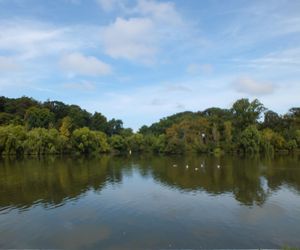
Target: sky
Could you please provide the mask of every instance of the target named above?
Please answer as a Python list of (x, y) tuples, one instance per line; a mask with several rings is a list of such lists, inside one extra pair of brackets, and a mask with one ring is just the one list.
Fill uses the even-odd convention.
[(131, 127), (136, 130), (144, 124), (149, 125), (163, 117), (187, 110), (197, 111), (212, 107), (230, 108), (234, 101), (240, 98), (258, 99), (268, 108), (282, 114), (292, 107), (300, 106), (300, 1), (292, 0), (245, 1), (239, 0), (107, 0), (0, 0), (0, 94), (12, 98), (24, 96), (32, 97), (40, 101), (57, 100), (70, 104), (76, 104), (92, 113), (96, 111), (100, 112), (110, 119), (114, 117), (123, 120), (125, 127)]

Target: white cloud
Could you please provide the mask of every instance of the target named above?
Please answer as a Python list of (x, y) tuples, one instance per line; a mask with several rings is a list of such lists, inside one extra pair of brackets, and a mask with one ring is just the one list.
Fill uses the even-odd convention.
[(96, 87), (94, 83), (86, 81), (80, 81), (78, 82), (71, 82), (63, 84), (63, 88), (73, 90), (77, 90), (90, 91), (95, 90)]
[[(128, 17), (117, 17), (114, 22), (107, 26), (103, 27), (101, 34), (102, 36), (102, 43), (106, 54), (117, 59), (125, 59), (146, 64), (153, 64), (156, 60), (159, 52), (168, 53), (168, 50), (162, 50), (163, 47), (170, 48), (176, 43), (183, 42), (188, 40), (186, 36), (189, 32), (188, 27), (184, 22), (180, 15), (177, 11), (174, 4), (170, 2), (163, 2), (139, 0), (136, 5), (130, 8), (124, 5), (122, 6), (123, 13)], [(107, 6), (113, 7), (116, 1), (111, 2), (107, 2)], [(197, 35), (193, 34), (194, 38)]]
[(140, 61), (144, 63), (150, 63), (153, 61), (154, 57), (157, 52), (157, 48), (155, 30), (155, 26), (152, 20), (147, 18), (131, 18), (127, 20), (122, 18), (117, 18), (115, 22), (104, 28), (103, 28), (102, 34), (105, 53), (114, 58), (122, 58), (134, 61)]
[(115, 10), (119, 8), (123, 9), (125, 8), (124, 1), (125, 0), (96, 0), (96, 1), (105, 12), (110, 12)]
[(172, 84), (173, 85), (168, 85), (165, 87), (165, 91), (168, 92), (191, 92), (192, 90), (192, 89), (186, 86), (182, 85)]
[(133, 8), (132, 12), (138, 14), (142, 16), (147, 16), (158, 22), (161, 22), (167, 24), (175, 25), (179, 25), (183, 22), (181, 17), (177, 11), (176, 11), (174, 3), (170, 2), (158, 2), (150, 0), (139, 0), (136, 7), (134, 8)]
[(60, 55), (61, 53), (83, 49), (94, 48), (98, 42), (95, 33), (98, 37), (99, 27), (91, 26), (55, 26), (48, 23), (35, 21), (31, 21), (24, 19), (13, 19), (9, 21), (5, 20), (0, 20), (0, 50), (6, 51), (12, 54), (20, 60), (28, 61), (29, 60), (44, 56)]
[(41, 23), (30, 22), (25, 20), (17, 20), (12, 22), (6, 22), (0, 21), (0, 28), (1, 32), (0, 37), (0, 49), (10, 51), (17, 53), (20, 57), (26, 59), (38, 56), (42, 54), (48, 54), (54, 51), (60, 51), (66, 48), (74, 47), (70, 43), (65, 40), (63, 35), (67, 30), (61, 28), (57, 28), (51, 27)]
[(5, 72), (18, 71), (22, 68), (21, 67), (13, 58), (4, 56), (0, 56), (0, 72), (4, 72), (5, 74)]
[(64, 1), (68, 2), (72, 4), (77, 4), (75, 5), (81, 4), (81, 0), (66, 0)]
[(85, 56), (79, 53), (72, 53), (62, 57), (60, 61), (60, 66), (66, 71), (70, 73), (82, 75), (88, 75), (95, 76), (106, 75), (112, 73), (112, 71), (111, 66), (101, 61), (95, 57), (91, 56)]
[(273, 93), (275, 89), (275, 85), (271, 83), (257, 81), (251, 78), (247, 77), (240, 77), (233, 82), (233, 85), (236, 90), (241, 93), (252, 95), (264, 95)]
[(186, 70), (188, 74), (196, 75), (203, 74), (211, 74), (213, 71), (213, 66), (210, 64), (197, 64), (193, 63), (188, 65)]

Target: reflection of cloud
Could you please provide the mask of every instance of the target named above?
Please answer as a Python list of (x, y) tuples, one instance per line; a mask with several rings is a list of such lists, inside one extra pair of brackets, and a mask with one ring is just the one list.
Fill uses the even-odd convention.
[(279, 220), (282, 215), (284, 215), (285, 211), (284, 208), (281, 207), (275, 204), (269, 204), (267, 203), (261, 207), (257, 206), (253, 207), (250, 209), (245, 209), (244, 207), (240, 207), (242, 208), (239, 214), (239, 219), (244, 223), (251, 224), (255, 224), (260, 221), (266, 218), (270, 219), (271, 218), (276, 220), (277, 218)]
[(94, 224), (83, 224), (79, 227), (70, 223), (66, 223), (64, 229), (63, 227), (63, 232), (57, 231), (56, 230), (57, 235), (55, 237), (63, 246), (63, 248), (79, 249), (87, 247), (90, 247), (97, 243), (101, 241), (109, 238), (111, 234), (111, 230), (108, 227)]
[(239, 92), (252, 95), (264, 95), (273, 93), (275, 89), (275, 85), (271, 83), (265, 82), (260, 82), (248, 77), (241, 77), (237, 79), (236, 79), (233, 83), (234, 88)]

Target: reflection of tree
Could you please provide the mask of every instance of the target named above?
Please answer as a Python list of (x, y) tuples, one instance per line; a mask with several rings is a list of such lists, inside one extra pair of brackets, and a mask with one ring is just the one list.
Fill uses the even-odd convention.
[[(268, 161), (255, 158), (221, 157), (223, 158), (205, 157), (172, 157), (156, 158), (150, 157), (136, 160), (142, 169), (147, 169), (152, 174), (154, 179), (167, 185), (184, 191), (203, 190), (213, 195), (217, 195), (222, 193), (229, 192), (233, 193), (236, 199), (240, 202), (246, 205), (263, 204), (267, 197), (269, 191), (264, 190), (261, 180), (261, 176), (264, 176), (267, 180), (270, 188), (278, 187), (283, 184), (287, 183), (300, 191), (300, 167), (296, 168), (296, 159), (292, 162), (285, 157), (281, 160), (275, 159)], [(279, 163), (280, 167), (276, 168), (272, 167), (278, 165)], [(179, 165), (173, 168), (173, 164)], [(294, 164), (293, 171), (290, 169)], [(205, 165), (201, 169), (201, 164)], [(188, 169), (184, 166), (189, 165)], [(220, 168), (216, 167), (220, 164)], [(198, 168), (197, 172), (194, 168)]]
[(12, 160), (7, 159), (0, 162), (0, 206), (19, 206), (26, 207), (31, 205), (38, 201), (46, 205), (53, 204), (60, 204), (66, 199), (75, 198), (89, 189), (101, 190), (107, 182), (120, 182), (121, 176), (117, 171), (109, 172), (110, 160), (109, 156), (91, 159), (74, 159), (68, 158), (64, 159), (52, 158), (40, 159)]
[[(0, 161), (0, 207), (12, 206), (21, 207), (28, 207), (38, 202), (48, 205), (57, 205), (62, 203), (67, 199), (77, 198), (88, 190), (93, 189), (99, 191), (108, 183), (120, 183), (124, 175), (130, 176), (133, 171), (138, 171), (141, 176), (150, 177), (166, 186), (188, 192), (192, 191), (203, 190), (212, 195), (219, 195), (223, 193), (232, 193), (236, 200), (246, 205), (263, 204), (271, 190), (275, 190), (286, 184), (300, 192), (300, 175), (299, 156), (260, 160), (255, 158), (249, 159), (243, 159), (236, 157), (224, 157), (218, 158), (205, 156), (187, 156), (157, 157), (144, 155), (137, 157), (115, 157), (103, 156), (99, 158), (57, 158), (10, 160), (6, 159)], [(268, 187), (263, 187), (262, 178), (267, 179)]]
[(275, 157), (277, 158), (275, 160), (271, 160), (269, 159), (264, 161), (266, 166), (267, 166), (265, 175), (267, 180), (268, 180), (269, 187), (273, 190), (277, 190), (280, 186), (285, 185), (292, 187), (300, 193), (300, 155), (295, 155)]

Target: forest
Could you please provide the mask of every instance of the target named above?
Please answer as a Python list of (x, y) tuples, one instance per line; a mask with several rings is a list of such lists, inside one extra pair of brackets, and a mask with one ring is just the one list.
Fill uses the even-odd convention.
[(2, 96), (0, 100), (0, 155), (19, 155), (74, 154), (85, 154), (83, 155), (106, 153), (148, 153), (171, 154), (198, 153), (207, 153), (220, 154), (224, 153), (239, 154), (259, 154), (292, 153), (300, 150), (300, 107), (293, 107), (285, 114), (281, 115), (266, 108), (258, 99), (252, 100), (245, 98), (235, 101), (230, 109), (224, 109), (215, 107), (209, 108), (203, 111), (193, 112), (188, 111), (179, 113), (163, 118), (159, 121), (149, 126), (143, 125), (136, 134), (131, 128), (124, 128), (122, 120), (116, 119), (109, 120), (99, 112), (91, 113), (76, 105), (68, 105), (59, 101), (50, 101), (40, 102), (29, 97), (9, 98)]

